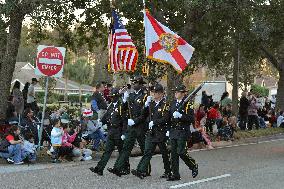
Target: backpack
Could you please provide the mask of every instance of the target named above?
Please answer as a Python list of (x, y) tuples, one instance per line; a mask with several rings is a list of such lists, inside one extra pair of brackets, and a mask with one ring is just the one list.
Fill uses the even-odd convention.
[(4, 153), (8, 153), (8, 148), (10, 145), (9, 141), (6, 139), (2, 139), (0, 142), (0, 152)]

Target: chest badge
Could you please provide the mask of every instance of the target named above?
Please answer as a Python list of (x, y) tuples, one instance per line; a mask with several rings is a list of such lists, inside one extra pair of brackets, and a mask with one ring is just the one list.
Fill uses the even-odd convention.
[(159, 108), (158, 111), (159, 112), (161, 112), (163, 110)]
[(141, 103), (141, 100), (139, 99), (138, 98), (137, 103)]

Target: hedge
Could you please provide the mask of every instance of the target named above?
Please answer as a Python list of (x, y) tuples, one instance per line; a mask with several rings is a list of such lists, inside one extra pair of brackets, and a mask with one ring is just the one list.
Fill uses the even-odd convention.
[[(64, 95), (62, 94), (53, 93), (49, 93), (47, 103), (50, 104), (54, 104), (59, 102), (60, 101), (64, 101)], [(79, 103), (79, 94), (71, 94), (73, 95), (68, 95), (68, 101), (74, 103)], [(43, 104), (44, 100), (44, 92), (37, 92), (36, 94), (37, 98), (37, 102)], [(82, 102), (85, 102), (86, 99), (89, 103), (91, 99), (91, 95), (82, 95), (81, 100), (82, 98)]]

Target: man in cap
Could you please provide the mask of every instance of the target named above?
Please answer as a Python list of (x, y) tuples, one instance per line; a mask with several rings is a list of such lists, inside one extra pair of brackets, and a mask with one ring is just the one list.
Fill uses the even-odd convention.
[(28, 89), (27, 98), (27, 107), (29, 107), (33, 110), (31, 111), (34, 111), (35, 115), (37, 115), (37, 113), (39, 110), (38, 105), (37, 107), (35, 92), (35, 87), (38, 82), (39, 81), (35, 78), (32, 78), (32, 82)]
[(164, 97), (164, 90), (162, 85), (156, 84), (151, 90), (154, 99), (150, 101), (146, 101), (145, 106), (143, 110), (143, 115), (145, 120), (147, 120), (148, 130), (145, 142), (144, 154), (141, 160), (138, 165), (136, 170), (132, 170), (132, 174), (142, 179), (147, 176), (147, 172), (150, 161), (155, 150), (158, 145), (162, 156), (164, 165), (165, 173), (160, 178), (168, 178), (171, 172), (170, 168), (169, 153), (167, 149), (166, 143), (166, 139), (167, 125), (170, 117), (169, 114), (169, 108)]
[[(108, 108), (106, 113), (101, 120), (103, 124), (107, 124), (108, 130), (108, 136), (107, 138), (105, 150), (101, 158), (96, 167), (91, 167), (90, 170), (95, 173), (99, 175), (103, 175), (103, 171), (106, 165), (109, 160), (111, 155), (115, 148), (117, 146), (119, 153), (121, 152), (123, 145), (123, 135), (126, 130), (127, 126), (127, 117), (125, 105), (123, 103), (120, 99), (120, 94), (118, 89), (117, 88), (113, 88), (109, 96), (111, 99), (111, 103)], [(124, 167), (125, 171), (129, 171), (130, 167), (129, 162), (127, 162)]]
[(139, 144), (141, 151), (144, 152), (145, 140), (145, 131), (146, 133), (145, 125), (145, 121), (142, 115), (142, 110), (147, 99), (147, 93), (146, 93), (143, 85), (146, 84), (142, 77), (138, 76), (131, 80), (133, 83), (133, 87), (134, 91), (128, 95), (128, 93), (124, 93), (123, 101), (126, 105), (128, 109), (128, 127), (125, 135), (121, 136), (125, 139), (124, 143), (123, 148), (116, 161), (113, 168), (108, 168), (108, 171), (119, 176), (131, 173), (129, 172), (123, 172), (124, 164), (129, 161), (129, 157), (136, 141), (137, 140)]
[(181, 158), (189, 168), (192, 172), (192, 177), (195, 178), (198, 174), (198, 166), (193, 158), (189, 156), (187, 149), (187, 140), (190, 134), (190, 125), (194, 123), (194, 110), (190, 108), (190, 101), (186, 102), (185, 101), (186, 96), (185, 95), (187, 91), (185, 85), (181, 85), (175, 88), (175, 99), (172, 103), (170, 107), (171, 125), (170, 133), (169, 133), (171, 148), (171, 163), (172, 175), (166, 180), (173, 181), (180, 180), (179, 167), (179, 158)]
[(83, 111), (84, 123), (87, 128), (86, 127), (87, 133), (87, 139), (91, 139), (94, 140), (93, 149), (95, 151), (99, 151), (99, 148), (101, 141), (105, 142), (106, 140), (106, 138), (104, 134), (101, 130), (101, 123), (98, 121), (92, 120), (93, 115), (93, 111), (90, 109), (86, 109)]

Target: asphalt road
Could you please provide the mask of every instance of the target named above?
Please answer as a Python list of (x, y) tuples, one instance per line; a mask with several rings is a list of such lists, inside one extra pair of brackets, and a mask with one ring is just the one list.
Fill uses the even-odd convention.
[[(16, 166), (6, 165), (0, 165), (0, 188), (52, 188), (65, 189), (69, 188), (96, 189), (156, 189), (179, 188), (184, 189), (188, 188), (201, 189), (205, 188), (210, 189), (280, 189), (284, 188), (284, 139), (276, 141), (266, 142), (259, 144), (244, 145), (206, 151), (195, 151), (190, 154), (196, 159), (199, 164), (199, 176), (192, 180), (191, 173), (182, 162), (180, 166), (180, 172), (183, 180), (175, 182), (168, 182), (158, 177), (163, 173), (163, 168), (161, 156), (157, 155), (151, 160), (152, 168), (152, 176), (141, 180), (132, 175), (124, 176), (120, 178), (109, 173), (105, 169), (104, 176), (97, 176), (89, 171), (88, 167), (96, 165), (96, 161), (61, 164), (38, 164), (29, 166), (25, 165)], [(131, 165), (134, 169), (141, 158), (131, 158)], [(112, 166), (114, 162), (112, 158), (107, 166)]]

